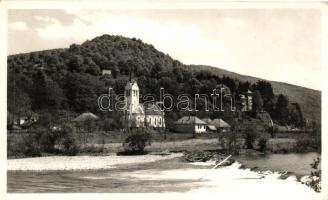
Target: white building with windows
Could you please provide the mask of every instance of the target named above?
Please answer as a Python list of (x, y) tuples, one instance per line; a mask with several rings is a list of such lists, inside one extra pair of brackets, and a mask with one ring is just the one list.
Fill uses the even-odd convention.
[(244, 93), (239, 95), (241, 102), (241, 111), (243, 112), (248, 111), (252, 111), (253, 107), (253, 95), (252, 97), (253, 93), (249, 90), (248, 91)]
[(165, 122), (164, 113), (156, 103), (149, 103), (144, 105), (139, 102), (139, 89), (138, 85), (136, 81), (132, 80), (133, 81), (128, 82), (125, 88), (125, 103), (126, 107), (124, 115), (124, 120), (128, 128), (148, 127), (159, 128), (165, 128)]
[(175, 130), (176, 132), (185, 133), (205, 133), (206, 131), (206, 127), (207, 123), (199, 119), (198, 117), (194, 116), (184, 116), (176, 121), (175, 124)]

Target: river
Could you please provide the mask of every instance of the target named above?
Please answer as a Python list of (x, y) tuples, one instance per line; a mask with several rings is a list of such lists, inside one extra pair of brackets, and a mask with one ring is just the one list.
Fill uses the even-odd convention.
[(313, 152), (309, 153), (297, 154), (296, 153), (284, 154), (278, 154), (258, 155), (254, 156), (250, 155), (246, 155), (234, 157), (234, 159), (243, 163), (246, 167), (251, 168), (257, 167), (260, 170), (283, 171), (288, 171), (300, 176), (304, 175), (308, 175), (310, 171), (313, 171), (310, 164), (314, 162), (312, 161), (317, 158), (320, 154)]
[[(198, 175), (205, 172), (198, 171), (211, 168), (211, 166), (205, 165), (194, 165), (181, 161), (181, 158), (175, 158), (166, 160), (143, 164), (129, 164), (121, 165), (116, 168), (103, 170), (71, 171), (49, 171), (37, 172), (15, 171), (8, 171), (7, 176), (7, 191), (10, 193), (23, 193), (46, 192), (109, 192), (114, 193), (121, 192), (125, 193), (142, 192), (185, 192), (202, 187), (203, 181), (183, 175), (184, 171), (190, 171), (192, 176)], [(310, 163), (319, 155), (315, 153), (309, 153), (305, 154), (273, 154), (255, 157), (249, 156), (243, 156), (235, 157), (236, 160), (240, 161), (248, 167), (258, 167), (265, 170), (289, 171), (299, 175), (307, 175), (311, 170)], [(162, 173), (170, 175), (170, 178), (166, 175), (162, 177)], [(177, 173), (177, 179), (173, 176)]]

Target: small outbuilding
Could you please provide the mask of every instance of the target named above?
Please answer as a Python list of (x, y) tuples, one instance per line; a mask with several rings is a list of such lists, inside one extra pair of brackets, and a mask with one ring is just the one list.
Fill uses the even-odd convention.
[(221, 119), (215, 119), (208, 125), (212, 125), (213, 126), (219, 131), (225, 132), (230, 131), (231, 127), (228, 123)]
[(94, 121), (99, 119), (99, 117), (94, 114), (90, 112), (87, 112), (83, 113), (76, 117), (73, 121), (74, 122), (81, 122), (90, 121)]

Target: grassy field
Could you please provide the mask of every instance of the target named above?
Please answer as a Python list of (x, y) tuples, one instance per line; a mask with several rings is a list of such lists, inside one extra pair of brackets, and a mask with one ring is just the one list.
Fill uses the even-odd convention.
[[(198, 135), (197, 134), (197, 138), (192, 138), (192, 134), (188, 133), (170, 133), (170, 132), (166, 134), (166, 140), (163, 134), (159, 134), (157, 133), (152, 135), (152, 141), (151, 145), (146, 147), (146, 150), (151, 152), (170, 151), (180, 151), (211, 150), (220, 149), (218, 135), (214, 133), (209, 133)], [(292, 152), (296, 144), (296, 137), (301, 136), (296, 134), (283, 133), (279, 133), (279, 135), (283, 135), (285, 137), (273, 138), (269, 138), (267, 144), (267, 150), (271, 152)], [(123, 133), (111, 132), (104, 134), (104, 144), (105, 152), (112, 153), (122, 151), (123, 149), (122, 143), (126, 137)], [(99, 133), (92, 135), (89, 141), (89, 145), (93, 145), (97, 147), (101, 146), (101, 138)], [(243, 136), (239, 135), (237, 143), (243, 147), (244, 141)], [(263, 134), (263, 136), (268, 136), (267, 134)], [(255, 147), (257, 146), (255, 143)]]
[[(169, 151), (173, 152), (188, 151), (193, 151), (197, 150), (201, 151), (206, 150), (214, 150), (219, 148), (218, 139), (191, 139), (176, 141), (156, 141), (152, 142), (150, 146), (147, 146), (145, 150), (151, 152), (156, 152)], [(124, 150), (122, 144), (123, 143), (106, 143), (104, 146), (105, 150), (104, 148), (105, 153), (113, 153), (120, 152)], [(94, 144), (94, 146), (98, 147), (102, 145), (100, 144)]]
[[(191, 133), (175, 133), (167, 132), (166, 136), (162, 133), (156, 133), (152, 134), (152, 138), (151, 145), (146, 147), (145, 151), (154, 152), (169, 151), (173, 152), (190, 151), (195, 151), (216, 150), (221, 148), (217, 133), (209, 133), (198, 135), (195, 139)], [(127, 136), (127, 134), (119, 131), (112, 131), (110, 132), (94, 132), (88, 136), (88, 142), (85, 144), (78, 142), (83, 146), (89, 148), (89, 150), (84, 149), (80, 154), (100, 154), (115, 153), (123, 151), (123, 146), (122, 144)], [(280, 133), (276, 135), (285, 137), (272, 138), (268, 138), (266, 147), (267, 151), (275, 153), (284, 153), (293, 152), (297, 142), (296, 138), (302, 136), (297, 134)], [(24, 138), (28, 137), (28, 134), (15, 134), (9, 133), (7, 139), (8, 149), (15, 149), (13, 150), (22, 148), (21, 145)], [(244, 137), (239, 134), (237, 143), (242, 147), (244, 146)], [(268, 137), (268, 134), (263, 133), (261, 137)], [(255, 142), (255, 148), (257, 148), (257, 142)], [(104, 150), (99, 152), (99, 149), (103, 149)]]

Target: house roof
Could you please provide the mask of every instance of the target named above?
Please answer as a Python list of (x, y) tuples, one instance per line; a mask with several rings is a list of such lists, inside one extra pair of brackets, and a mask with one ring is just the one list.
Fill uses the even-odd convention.
[(85, 112), (87, 113), (83, 113), (81, 114), (72, 121), (79, 122), (83, 122), (89, 120), (96, 120), (100, 118), (94, 114), (90, 112)]
[(202, 118), (201, 120), (208, 124), (213, 121), (209, 118)]
[(208, 129), (214, 131), (218, 130), (217, 129), (214, 125), (207, 125)]
[(193, 124), (206, 125), (207, 123), (199, 119), (198, 117), (194, 116), (185, 116), (176, 121), (176, 124)]
[(147, 115), (163, 115), (164, 113), (159, 106), (155, 103), (149, 103), (144, 105), (145, 113)]
[(221, 119), (215, 119), (209, 124), (212, 125), (213, 125), (217, 128), (229, 128), (231, 127), (228, 123)]

